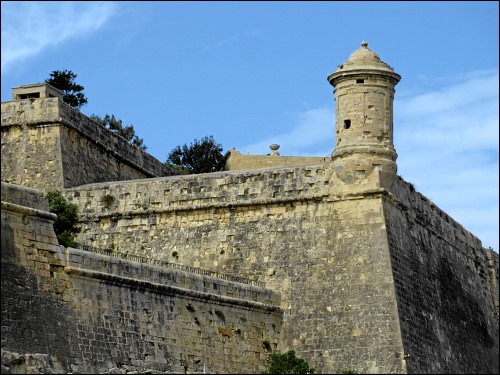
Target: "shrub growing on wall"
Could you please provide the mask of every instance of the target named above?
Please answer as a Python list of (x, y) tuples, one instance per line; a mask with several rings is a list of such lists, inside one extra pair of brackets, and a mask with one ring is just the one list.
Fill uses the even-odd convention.
[(67, 247), (75, 247), (77, 244), (73, 241), (76, 235), (82, 229), (77, 226), (78, 220), (78, 207), (74, 204), (68, 203), (65, 197), (58, 191), (51, 191), (46, 194), (46, 197), (49, 201), (49, 211), (56, 214), (57, 218), (54, 223), (54, 230), (60, 244)]
[(266, 365), (267, 369), (261, 374), (312, 374), (314, 371), (314, 369), (309, 367), (308, 363), (304, 360), (295, 356), (295, 352), (292, 350), (282, 354), (271, 354)]

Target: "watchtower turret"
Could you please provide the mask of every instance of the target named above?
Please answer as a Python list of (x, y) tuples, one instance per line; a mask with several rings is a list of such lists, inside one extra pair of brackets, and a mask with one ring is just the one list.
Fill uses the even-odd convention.
[(336, 103), (336, 147), (332, 156), (334, 167), (339, 178), (347, 184), (361, 183), (376, 170), (380, 171), (381, 185), (389, 188), (396, 174), (397, 168), (395, 161), (397, 156), (393, 143), (393, 110), (394, 88), (401, 78), (391, 67), (382, 61), (378, 55), (367, 47), (369, 43), (362, 41), (360, 49), (352, 53), (347, 61), (338, 67), (334, 73), (328, 76), (328, 80), (333, 87)]

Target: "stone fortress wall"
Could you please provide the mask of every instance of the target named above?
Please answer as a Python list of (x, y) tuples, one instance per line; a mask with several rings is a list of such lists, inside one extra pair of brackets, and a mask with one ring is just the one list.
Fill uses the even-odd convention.
[(146, 181), (93, 184), (65, 190), (66, 197), (81, 208), (83, 229), (79, 238), (81, 242), (112, 249), (238, 275), (265, 282), (266, 286), (282, 293), (282, 306), (284, 310), (283, 347), (295, 350), (319, 369), (337, 373), (349, 367), (372, 373), (409, 371), (414, 372), (452, 372), (465, 368), (473, 372), (486, 372), (499, 364), (494, 360), (480, 364), (473, 359), (480, 355), (494, 358), (498, 350), (498, 340), (495, 335), (498, 329), (498, 297), (495, 287), (498, 283), (498, 254), (482, 248), (479, 240), (398, 176), (391, 191), (368, 185), (348, 188), (338, 183), (331, 164), (312, 165), (151, 179)]
[[(45, 361), (43, 365), (59, 371), (90, 372), (145, 370), (180, 372), (202, 371), (191, 367), (195, 358), (206, 364), (210, 372), (260, 372), (268, 353), (294, 350), (320, 373), (339, 373), (350, 368), (362, 373), (498, 373), (498, 254), (483, 247), (479, 240), (396, 174), (396, 153), (392, 144), (392, 95), (399, 76), (364, 44), (328, 78), (342, 96), (337, 103), (337, 147), (331, 163), (313, 159), (313, 164), (230, 171), (199, 175), (159, 177), (165, 172), (146, 173), (142, 153), (129, 155), (127, 165), (137, 172), (127, 172), (110, 146), (101, 149), (98, 125), (53, 98), (27, 99), (2, 104), (2, 151), (11, 161), (2, 164), (2, 180), (46, 190), (57, 188), (79, 208), (82, 230), (77, 239), (82, 249), (66, 249), (59, 247), (50, 226), (54, 216), (47, 212), (39, 191), (2, 183), (2, 221), (2, 271), (9, 275), (2, 282), (2, 322), (2, 348), (11, 360), (16, 353)], [(53, 164), (36, 165), (32, 151), (42, 152), (41, 160), (52, 158)], [(132, 259), (178, 264), (166, 269)], [(83, 179), (77, 175), (85, 163), (95, 164), (83, 173)], [(226, 274), (250, 281), (240, 284)], [(19, 366), (20, 360), (8, 361), (9, 366)], [(100, 249), (100, 255), (84, 249)]]
[(41, 191), (2, 182), (2, 307), (2, 373), (16, 373), (36, 370), (46, 372), (104, 373), (114, 369), (115, 373), (150, 370), (175, 373), (198, 372), (202, 370), (193, 360), (202, 360), (209, 371), (218, 373), (259, 372), (269, 351), (278, 348), (282, 317), (279, 294), (268, 289), (213, 277), (201, 270), (195, 273), (59, 246), (52, 225), (55, 215), (47, 212), (48, 204)]
[[(384, 219), (381, 210), (381, 189), (354, 194), (335, 188), (335, 176), (329, 164), (255, 171), (225, 172), (206, 175), (184, 176), (118, 183), (94, 184), (66, 190), (65, 194), (70, 202), (78, 204), (82, 213), (82, 231), (79, 241), (103, 248), (132, 251), (138, 254), (246, 277), (265, 282), (267, 287), (281, 292), (284, 310), (283, 348), (295, 349), (315, 367), (326, 372), (339, 372), (349, 367), (369, 369), (374, 372), (399, 372), (404, 370), (402, 343), (400, 339), (396, 305), (387, 246), (383, 234)], [(376, 346), (387, 355), (375, 356), (367, 349)], [(113, 205), (106, 209), (104, 197), (113, 197)], [(359, 249), (353, 254), (352, 245), (355, 241)]]

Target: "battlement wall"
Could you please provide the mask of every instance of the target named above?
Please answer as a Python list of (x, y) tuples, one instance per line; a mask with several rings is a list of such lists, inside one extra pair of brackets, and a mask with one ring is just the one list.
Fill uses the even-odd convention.
[(123, 283), (127, 280), (146, 280), (152, 284), (172, 285), (172, 293), (197, 295), (199, 299), (207, 298), (207, 292), (215, 299), (215, 295), (219, 296), (218, 300), (222, 303), (232, 300), (237, 301), (251, 309), (260, 309), (272, 312), (279, 312), (279, 308), (273, 308), (272, 305), (279, 305), (280, 299), (280, 294), (271, 290), (241, 282), (236, 282), (222, 278), (228, 278), (232, 275), (220, 274), (221, 278), (210, 276), (211, 272), (207, 270), (197, 269), (190, 272), (183, 267), (174, 263), (162, 266), (121, 258), (73, 248), (69, 248), (66, 254), (66, 273), (88, 276), (94, 274), (95, 278), (99, 278), (103, 275), (121, 275)]
[[(32, 209), (47, 212), (49, 211), (49, 204), (42, 191), (35, 189), (23, 186), (6, 183), (2, 182), (1, 195), (1, 201), (7, 203)], [(50, 217), (54, 217), (53, 215), (49, 215)]]
[(42, 98), (40, 99), (27, 99), (2, 103), (1, 123), (2, 127), (2, 180), (9, 182), (46, 190), (55, 189), (61, 190), (65, 188), (95, 182), (127, 180), (132, 179), (165, 176), (175, 174), (172, 170), (150, 155), (136, 147), (122, 137), (95, 122), (76, 109), (56, 98)]
[[(120, 373), (151, 370), (178, 373), (199, 372), (203, 369), (192, 361), (201, 360), (210, 372), (225, 373), (260, 373), (269, 351), (278, 349), (283, 312), (280, 308), (280, 295), (268, 289), (174, 269), (59, 246), (52, 227), (55, 215), (44, 211), (47, 202), (40, 202), (43, 192), (2, 182), (2, 308), (2, 373), (28, 372), (42, 369), (46, 372), (101, 373), (112, 370)], [(30, 207), (20, 206), (20, 202), (36, 202)]]

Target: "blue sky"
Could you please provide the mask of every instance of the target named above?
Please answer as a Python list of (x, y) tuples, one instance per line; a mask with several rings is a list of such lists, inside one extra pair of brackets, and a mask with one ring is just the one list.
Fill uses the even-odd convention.
[(87, 115), (112, 113), (126, 124), (132, 124), (151, 154), (163, 162), (175, 146), (211, 135), (228, 150), (234, 147), (243, 153), (267, 154), (271, 143), (279, 143), (281, 155), (328, 156), (334, 147), (334, 103), (332, 89), (326, 78), (358, 48), (363, 40), (403, 77), (396, 87), (394, 110), (395, 147), (398, 153), (398, 174), (483, 241), (483, 246), (491, 246), (498, 252), (499, 203), (498, 154), (499, 132), (499, 10), (497, 1), (395, 2), (285, 2), (26, 2), (2, 1), (1, 18), (1, 101), (11, 100), (11, 87), (45, 81), (53, 70), (69, 69), (78, 75), (76, 82), (84, 86), (89, 103), (80, 110)]

